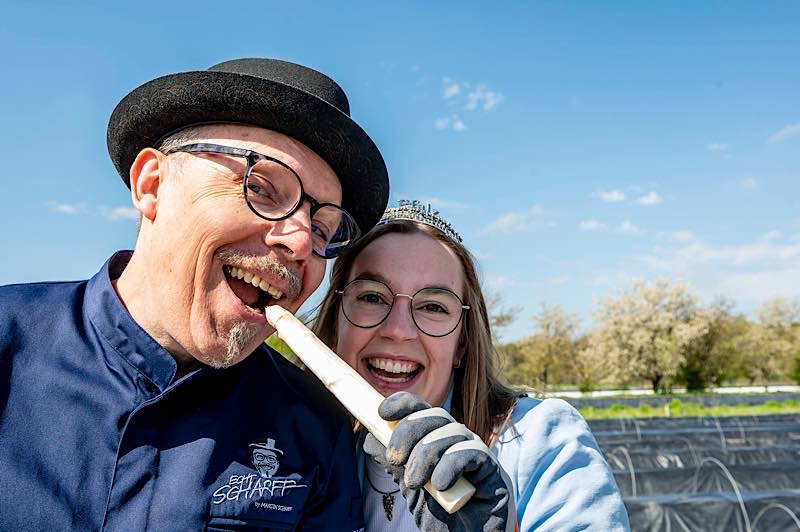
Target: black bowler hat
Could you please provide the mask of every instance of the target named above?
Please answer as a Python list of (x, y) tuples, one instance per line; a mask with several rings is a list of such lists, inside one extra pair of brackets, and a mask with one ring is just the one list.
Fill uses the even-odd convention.
[(302, 142), (325, 160), (339, 177), (343, 191), (343, 207), (353, 215), (363, 233), (368, 231), (380, 218), (388, 202), (389, 190), (387, 170), (381, 154), (372, 140), (349, 116), (349, 104), (345, 93), (333, 80), (321, 73), (301, 65), (273, 59), (252, 58), (231, 60), (214, 66), (207, 71), (194, 71), (163, 76), (139, 86), (122, 99), (111, 114), (107, 134), (108, 151), (118, 172), (129, 187), (129, 170), (135, 158), (142, 149), (154, 146), (172, 133), (193, 125), (220, 123), (242, 123), (277, 131)]

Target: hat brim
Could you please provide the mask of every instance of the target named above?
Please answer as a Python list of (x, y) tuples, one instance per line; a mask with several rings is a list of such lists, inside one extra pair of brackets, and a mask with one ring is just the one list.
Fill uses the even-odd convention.
[(340, 180), (343, 194), (342, 206), (353, 215), (363, 233), (376, 224), (385, 209), (389, 195), (388, 173), (380, 152), (368, 135), (346, 114), (327, 102), (298, 88), (258, 77), (222, 71), (196, 71), (168, 75), (145, 83), (128, 94), (115, 108), (110, 118), (107, 136), (108, 149), (113, 163), (124, 182), (129, 186), (129, 169), (141, 149), (153, 146), (169, 134), (193, 125), (226, 122), (248, 124), (280, 132), (301, 142), (315, 152), (329, 164)]

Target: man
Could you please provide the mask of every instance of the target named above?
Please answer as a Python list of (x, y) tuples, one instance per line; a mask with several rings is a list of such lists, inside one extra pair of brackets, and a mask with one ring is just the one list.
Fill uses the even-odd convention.
[(242, 59), (219, 64), (206, 71), (175, 74), (152, 80), (127, 95), (114, 110), (108, 128), (108, 150), (142, 218), (134, 252), (115, 253), (96, 276), (84, 282), (15, 285), (0, 290), (0, 530), (184, 530), (250, 527), (271, 529), (354, 530), (363, 527), (350, 424), (336, 402), (313, 380), (268, 350), (262, 342), (270, 332), (262, 308), (275, 302), (294, 312), (320, 284), (327, 261), (378, 220), (388, 201), (388, 175), (378, 148), (350, 117), (346, 95), (332, 79), (306, 67), (276, 60)]

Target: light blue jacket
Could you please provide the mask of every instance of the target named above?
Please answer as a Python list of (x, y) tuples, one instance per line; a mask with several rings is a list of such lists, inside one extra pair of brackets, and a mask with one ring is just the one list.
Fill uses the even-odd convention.
[(552, 530), (565, 531), (589, 530), (596, 531), (629, 531), (628, 518), (622, 499), (611, 472), (586, 422), (572, 406), (560, 399), (541, 400), (525, 397), (518, 400), (510, 419), (510, 426), (505, 429), (491, 448), (513, 483), (520, 532)]

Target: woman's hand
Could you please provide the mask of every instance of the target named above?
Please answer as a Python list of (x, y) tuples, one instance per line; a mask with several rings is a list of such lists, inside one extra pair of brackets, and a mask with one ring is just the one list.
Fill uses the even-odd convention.
[[(385, 399), (379, 407), (379, 416), (388, 421), (398, 421), (387, 449), (369, 433), (364, 443), (364, 450), (391, 474), (400, 487), (418, 527), (426, 531), (481, 531), (506, 532), (515, 530), (516, 520), (513, 489), (507, 475), (481, 440), (463, 425), (457, 422), (443, 408), (433, 408), (418, 396), (407, 392), (398, 392)], [(463, 508), (449, 515), (422, 487), (430, 480), (435, 489), (442, 491), (451, 487), (462, 475), (474, 485), (476, 492)]]

